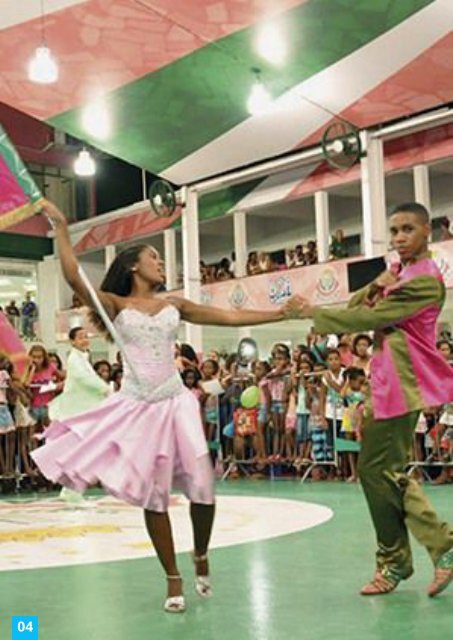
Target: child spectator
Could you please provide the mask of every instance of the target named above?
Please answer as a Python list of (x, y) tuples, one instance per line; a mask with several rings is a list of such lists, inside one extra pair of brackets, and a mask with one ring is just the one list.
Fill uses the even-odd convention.
[(269, 383), (269, 390), (271, 398), (271, 414), (274, 433), (272, 452), (272, 462), (280, 460), (285, 450), (285, 419), (287, 408), (288, 396), (290, 385), (290, 351), (286, 344), (276, 343), (272, 350), (272, 360), (273, 368), (268, 375)]
[(7, 478), (13, 476), (14, 470), (15, 440), (15, 424), (8, 405), (7, 396), (7, 391), (10, 387), (11, 379), (10, 373), (11, 367), (9, 360), (5, 356), (0, 356), (0, 474)]
[(111, 382), (113, 383), (113, 391), (116, 392), (120, 391), (122, 383), (123, 373), (123, 369), (118, 367), (117, 367), (113, 369), (112, 374)]
[(288, 401), (287, 410), (285, 418), (285, 436), (286, 458), (289, 461), (294, 463), (296, 455), (296, 428), (297, 416), (296, 412), (297, 404), (297, 396), (296, 387), (291, 387), (288, 393)]
[(260, 265), (259, 265), (257, 252), (254, 251), (249, 253), (246, 267), (247, 273), (247, 275), (251, 276), (254, 275), (261, 273)]
[(93, 368), (100, 378), (104, 380), (105, 382), (110, 383), (112, 375), (112, 369), (110, 363), (106, 360), (99, 360), (94, 363)]
[(258, 407), (258, 420), (257, 427), (256, 446), (258, 462), (262, 463), (265, 459), (266, 455), (267, 426), (269, 421), (272, 400), (269, 389), (269, 381), (267, 377), (271, 370), (270, 364), (266, 361), (257, 361), (254, 371), (256, 383), (260, 391), (260, 397)]
[(300, 245), (296, 245), (295, 250), (294, 262), (296, 267), (304, 266), (305, 264), (305, 257), (302, 244), (298, 244)]
[(297, 377), (295, 381), (295, 386), (297, 390), (297, 397), (296, 414), (297, 418), (296, 427), (296, 441), (298, 456), (295, 462), (295, 466), (310, 458), (311, 442), (311, 437), (309, 427), (309, 421), (310, 411), (307, 404), (307, 389), (308, 379), (313, 370), (312, 364), (306, 360), (301, 360), (299, 364), (299, 368)]
[(310, 240), (307, 244), (307, 250), (304, 255), (305, 260), (305, 264), (308, 265), (317, 264), (318, 262), (318, 256), (317, 251), (316, 242)]
[(327, 370), (322, 379), (326, 390), (325, 416), (328, 424), (328, 431), (327, 435), (328, 441), (328, 450), (329, 460), (333, 459), (334, 431), (337, 438), (340, 434), (344, 407), (341, 393), (345, 382), (344, 369), (342, 366), (340, 352), (336, 349), (329, 349), (327, 356)]
[[(211, 457), (214, 463), (216, 455), (217, 445), (217, 427), (219, 424), (219, 419), (218, 396), (204, 392), (202, 397), (203, 415), (203, 420), (205, 432), (205, 436), (211, 453)], [(219, 371), (219, 363), (212, 359), (207, 359), (202, 363), (201, 373), (203, 382), (209, 382), (218, 379)]]
[(327, 460), (328, 454), (327, 448), (328, 444), (327, 439), (327, 422), (325, 416), (325, 404), (326, 392), (325, 387), (320, 376), (313, 375), (307, 378), (306, 391), (306, 406), (310, 413), (308, 422), (310, 435), (312, 443), (312, 457), (315, 462), (323, 462)]
[(57, 392), (62, 390), (63, 384), (63, 376), (57, 369), (54, 364), (50, 363), (47, 351), (42, 345), (33, 345), (28, 354), (31, 360), (27, 376), (27, 383), (31, 391), (31, 405), (30, 413), (32, 417), (36, 422), (35, 426), (31, 428), (31, 435), (32, 439), (35, 431), (39, 433), (49, 424), (48, 407), (49, 402), (55, 397)]
[(29, 455), (32, 431), (34, 430), (35, 421), (30, 414), (29, 409), (31, 393), (12, 367), (10, 374), (11, 378), (10, 388), (8, 393), (11, 397), (10, 401), (13, 407), (13, 411), (17, 434), (17, 441), (20, 469), (29, 477), (35, 477), (39, 475), (37, 470), (33, 467), (31, 459)]
[(64, 375), (63, 363), (59, 355), (55, 352), (50, 352), (48, 353), (49, 363), (54, 365), (56, 369)]
[(372, 339), (366, 334), (359, 334), (355, 336), (352, 345), (353, 359), (352, 366), (358, 368), (363, 369), (368, 379), (370, 376), (371, 357), (370, 350), (373, 343)]
[[(342, 391), (345, 406), (342, 423), (341, 434), (346, 440), (353, 440), (360, 441), (362, 432), (362, 421), (365, 397), (363, 390), (366, 380), (366, 376), (363, 369), (352, 367), (346, 371), (346, 383)], [(358, 478), (357, 471), (357, 461), (358, 455), (354, 452), (347, 452), (347, 458), (351, 475), (347, 478), (347, 482), (357, 482)]]
[(185, 369), (181, 374), (182, 379), (184, 384), (191, 392), (200, 403), (203, 393), (199, 386), (199, 383), (201, 379), (201, 375), (197, 369), (193, 369)]
[(343, 367), (348, 368), (352, 366), (353, 360), (353, 355), (351, 347), (351, 342), (352, 342), (350, 333), (340, 333), (338, 337), (338, 350), (340, 354), (341, 364)]

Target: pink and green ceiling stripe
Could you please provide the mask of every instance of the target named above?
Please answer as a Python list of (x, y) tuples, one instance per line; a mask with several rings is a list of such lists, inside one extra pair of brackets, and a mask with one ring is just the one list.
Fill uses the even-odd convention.
[[(319, 135), (312, 142), (318, 142), (322, 130), (331, 120), (330, 114), (300, 99), (301, 94), (329, 106), (332, 111), (338, 113), (368, 94), (388, 78), (387, 95), (393, 96), (392, 107), (398, 101), (398, 95), (404, 98), (404, 78), (400, 80), (400, 72), (405, 75), (406, 65), (421, 55), (427, 49), (441, 47), (446, 35), (453, 29), (453, 4), (448, 0), (437, 0), (369, 43), (302, 82), (275, 100), (271, 110), (266, 114), (246, 120), (165, 170), (164, 175), (174, 181), (189, 182), (196, 176), (218, 173), (262, 159), (277, 155), (300, 146), (301, 141), (317, 130)], [(424, 83), (423, 103), (426, 107), (434, 107), (443, 103), (438, 97), (447, 95), (443, 67), (445, 58), (434, 55), (428, 66), (417, 69)], [(388, 107), (383, 96), (383, 102), (364, 106), (361, 123), (363, 127), (384, 122)], [(392, 55), (383, 56), (383, 51), (391, 51)]]
[[(112, 112), (117, 133), (107, 142), (90, 141), (106, 151), (153, 172), (166, 175), (168, 169), (210, 143), (227, 135), (233, 129), (249, 120), (245, 105), (251, 82), (250, 68), (259, 65), (273, 95), (278, 96), (350, 56), (431, 4), (437, 4), (432, 0), (356, 0), (352, 2), (344, 0), (311, 0), (285, 12), (275, 19), (285, 25), (291, 58), (282, 70), (262, 63), (253, 49), (256, 26), (248, 27), (200, 48), (159, 69), (106, 94), (105, 99)], [(80, 109), (72, 109), (49, 119), (52, 124), (79, 137), (87, 138), (80, 124)], [(267, 149), (274, 146), (258, 141), (255, 149), (250, 150), (256, 159), (266, 157)], [(193, 179), (202, 177), (194, 172)], [(170, 176), (178, 182), (176, 173)]]
[(216, 40), (302, 3), (307, 0), (280, 0), (269, 9), (268, 2), (233, 0), (180, 0), (176, 3), (163, 0), (57, 0), (44, 3), (46, 40), (58, 57), (61, 69), (58, 86), (46, 87), (27, 82), (24, 71), (35, 47), (41, 43), (40, 1), (3, 0), (0, 16), (0, 100), (40, 119), (47, 119), (57, 114), (85, 104), (99, 94), (114, 90), (172, 63), (202, 47), (210, 40)]

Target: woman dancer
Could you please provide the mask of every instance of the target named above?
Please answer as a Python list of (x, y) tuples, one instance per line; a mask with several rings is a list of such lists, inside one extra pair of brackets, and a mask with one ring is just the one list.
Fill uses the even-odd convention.
[[(157, 298), (154, 292), (164, 280), (163, 262), (156, 250), (146, 244), (126, 249), (115, 258), (103, 281), (98, 295), (124, 344), (124, 376), (121, 391), (109, 397), (96, 408), (63, 421), (54, 421), (45, 432), (46, 444), (34, 452), (33, 457), (44, 474), (54, 481), (79, 491), (99, 481), (109, 493), (144, 509), (146, 527), (168, 579), (168, 592), (164, 607), (167, 612), (180, 612), (185, 610), (181, 578), (177, 566), (168, 509), (169, 495), (172, 485), (180, 488), (189, 499), (194, 539), (195, 586), (199, 596), (208, 597), (212, 594), (207, 556), (214, 515), (213, 473), (196, 399), (184, 385), (175, 365), (174, 345), (180, 319), (194, 323), (238, 326), (274, 322), (290, 316), (283, 309), (265, 312), (224, 310), (202, 306), (177, 297)], [(89, 306), (93, 304), (88, 291), (79, 274), (64, 215), (52, 203), (45, 201), (44, 211), (54, 224), (64, 277), (77, 295)], [(101, 318), (92, 312), (98, 327), (106, 331)]]

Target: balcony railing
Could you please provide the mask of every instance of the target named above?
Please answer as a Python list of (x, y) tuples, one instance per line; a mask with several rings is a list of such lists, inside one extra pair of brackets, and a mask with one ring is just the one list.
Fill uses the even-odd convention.
[[(302, 295), (315, 305), (333, 305), (346, 303), (350, 296), (348, 284), (347, 265), (358, 260), (363, 260), (363, 256), (348, 259), (295, 268), (239, 278), (203, 285), (201, 289), (201, 302), (207, 305), (233, 309), (246, 308), (260, 310), (271, 309), (283, 303), (291, 296), (297, 294)], [(69, 330), (75, 326), (84, 326), (93, 336), (98, 332), (89, 322), (86, 308), (82, 307), (57, 312), (57, 341), (65, 341)], [(447, 288), (453, 288), (453, 240), (431, 244), (430, 248), (443, 276)], [(174, 295), (183, 296), (183, 290), (170, 292)]]

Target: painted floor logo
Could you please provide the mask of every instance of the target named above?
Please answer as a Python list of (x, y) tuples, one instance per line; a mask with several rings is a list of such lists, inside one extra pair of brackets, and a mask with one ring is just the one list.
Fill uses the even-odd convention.
[[(40, 501), (2, 504), (2, 531), (0, 535), (0, 571), (5, 571), (115, 561), (155, 555), (153, 548), (145, 533), (141, 510), (109, 497), (89, 500), (89, 507), (83, 509), (71, 507), (58, 499), (48, 499)], [(218, 496), (217, 501), (216, 519), (212, 543), (212, 547), (222, 547), (271, 538), (302, 531), (324, 523), (332, 517), (332, 511), (326, 507), (301, 501), (239, 496)], [(173, 524), (176, 547), (179, 552), (192, 550), (192, 536), (187, 502), (184, 498), (177, 496), (172, 498), (170, 512)]]

